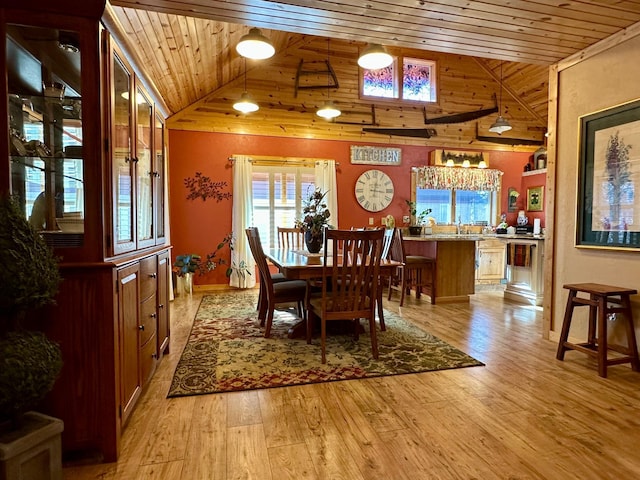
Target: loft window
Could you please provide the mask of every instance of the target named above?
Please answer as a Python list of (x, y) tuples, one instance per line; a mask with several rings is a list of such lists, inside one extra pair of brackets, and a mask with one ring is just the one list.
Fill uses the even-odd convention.
[[(436, 102), (437, 98), (436, 94), (435, 61), (410, 58), (395, 57), (393, 63), (388, 67), (377, 70), (362, 70), (362, 95), (366, 97), (375, 97), (383, 99), (398, 99), (423, 102)], [(402, 71), (397, 67), (400, 62), (402, 63)]]

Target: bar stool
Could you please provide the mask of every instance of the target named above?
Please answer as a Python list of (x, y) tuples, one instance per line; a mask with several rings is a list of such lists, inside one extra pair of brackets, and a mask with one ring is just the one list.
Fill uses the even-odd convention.
[[(635, 335), (631, 305), (629, 296), (637, 293), (637, 290), (592, 283), (582, 283), (578, 284), (567, 284), (562, 287), (568, 289), (569, 293), (556, 358), (563, 361), (565, 351), (570, 349), (577, 350), (595, 357), (598, 362), (598, 374), (605, 379), (607, 375), (607, 366), (625, 363), (630, 363), (634, 371), (640, 371), (640, 366)], [(588, 338), (586, 343), (572, 343), (568, 341), (568, 337), (573, 311), (576, 306), (589, 306)], [(623, 314), (624, 318), (628, 344), (627, 347), (607, 343), (607, 321), (609, 314), (618, 314)], [(623, 354), (623, 356), (608, 357), (607, 353), (608, 349)], [(589, 294), (589, 298), (578, 297), (579, 292)]]
[(391, 300), (393, 290), (401, 290), (400, 302), (400, 306), (403, 306), (405, 295), (409, 293), (412, 287), (415, 288), (416, 298), (420, 298), (423, 290), (430, 296), (431, 304), (435, 305), (436, 301), (436, 263), (435, 258), (422, 256), (410, 255), (405, 254), (402, 234), (400, 228), (394, 228), (394, 235), (389, 252), (389, 258), (402, 264), (396, 269), (396, 273), (390, 277), (389, 284), (388, 300)]

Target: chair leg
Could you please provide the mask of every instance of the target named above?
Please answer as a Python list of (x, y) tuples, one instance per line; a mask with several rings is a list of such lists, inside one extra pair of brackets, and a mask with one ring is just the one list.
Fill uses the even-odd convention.
[(307, 308), (306, 321), (306, 338), (307, 344), (311, 344), (312, 335), (313, 331), (313, 326), (315, 314)]
[(259, 295), (258, 300), (258, 318), (260, 321), (260, 326), (265, 326), (265, 318), (267, 313), (268, 307), (268, 299), (266, 294), (264, 290), (264, 283), (260, 277)]
[(401, 297), (399, 306), (402, 307), (404, 302), (405, 294), (407, 287), (408, 289), (407, 280), (407, 271), (403, 268), (401, 272), (401, 284), (400, 282), (401, 288)]
[(269, 306), (266, 320), (266, 324), (264, 336), (265, 338), (269, 338), (274, 314), (274, 308), (271, 307), (273, 306)]
[(384, 320), (383, 307), (383, 300), (382, 283), (379, 287), (379, 290), (377, 295), (377, 299), (378, 315), (380, 326), (381, 331), (386, 331), (386, 328)]
[(371, 314), (370, 321), (370, 332), (372, 348), (372, 354), (374, 359), (378, 359), (379, 355), (378, 350), (377, 338), (377, 334), (375, 326), (375, 316)]
[(321, 360), (322, 364), (326, 364), (326, 321), (323, 317), (321, 320)]

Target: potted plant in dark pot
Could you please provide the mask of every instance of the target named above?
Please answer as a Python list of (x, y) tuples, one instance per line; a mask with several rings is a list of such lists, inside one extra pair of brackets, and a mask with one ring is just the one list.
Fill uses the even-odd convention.
[[(20, 469), (20, 465), (11, 464), (22, 461), (16, 455), (24, 457), (23, 449), (30, 443), (27, 438), (37, 443), (51, 442), (52, 454), (57, 456), (61, 473), (60, 450), (60, 435), (63, 423), (59, 420), (29, 410), (36, 408), (53, 386), (62, 368), (61, 347), (40, 332), (29, 330), (27, 326), (27, 317), (34, 317), (40, 307), (53, 303), (61, 280), (57, 261), (52, 252), (39, 235), (28, 223), (24, 214), (12, 197), (5, 196), (0, 199), (0, 301), (0, 471), (6, 471), (7, 465)], [(16, 451), (15, 444), (21, 445)]]
[(426, 209), (419, 213), (417, 213), (417, 205), (415, 201), (405, 200), (410, 212), (411, 220), (415, 222), (409, 226), (409, 232), (411, 236), (416, 236), (421, 234), (428, 215), (431, 213), (432, 209)]
[(328, 192), (323, 193), (317, 189), (303, 202), (303, 218), (295, 221), (295, 226), (304, 232), (307, 249), (310, 253), (318, 253), (322, 248), (324, 229), (333, 227), (327, 223), (331, 214), (325, 202), (325, 197)]

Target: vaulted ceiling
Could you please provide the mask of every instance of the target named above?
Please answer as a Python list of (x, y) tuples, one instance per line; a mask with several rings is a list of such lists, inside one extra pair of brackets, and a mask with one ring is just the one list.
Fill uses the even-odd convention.
[[(477, 136), (497, 136), (487, 132), (496, 115), (469, 122), (436, 125), (437, 136), (426, 139), (387, 136), (362, 132), (363, 125), (396, 128), (426, 128), (424, 120), (493, 107), (502, 94), (501, 111), (515, 128), (502, 137), (542, 140), (546, 127), (548, 94), (548, 67), (640, 21), (640, 0), (524, 1), (415, 0), (377, 1), (337, 0), (333, 1), (287, 0), (276, 2), (260, 0), (221, 1), (201, 0), (113, 0), (114, 12), (134, 53), (169, 109), (168, 127), (179, 129), (316, 138), (334, 138), (355, 141), (461, 146), (476, 142)], [(359, 96), (359, 71), (355, 60), (367, 42), (385, 44), (392, 54), (437, 60), (438, 103), (425, 106), (413, 103), (375, 101)], [(235, 45), (250, 27), (258, 27), (275, 44), (277, 55), (265, 61), (244, 61), (235, 51)], [(328, 60), (338, 76), (339, 88), (295, 90), (297, 71)], [(262, 107), (254, 114), (240, 115), (231, 106), (245, 88)], [(339, 105), (344, 114), (332, 123), (315, 116), (315, 110), (329, 97)], [(481, 141), (476, 148), (491, 146)]]

